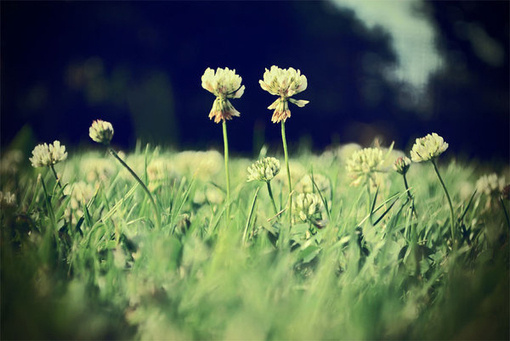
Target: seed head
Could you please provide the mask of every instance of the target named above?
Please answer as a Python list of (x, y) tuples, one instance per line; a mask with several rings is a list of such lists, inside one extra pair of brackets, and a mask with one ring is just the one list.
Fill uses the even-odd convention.
[(48, 167), (66, 159), (67, 158), (67, 154), (65, 146), (60, 144), (61, 141), (55, 140), (53, 144), (45, 144), (47, 143), (37, 145), (32, 152), (33, 156), (29, 159), (33, 167), (41, 167), (48, 166)]
[(241, 86), (242, 78), (235, 73), (235, 69), (231, 70), (228, 68), (217, 68), (216, 73), (212, 68), (207, 68), (202, 77), (202, 87), (212, 93), (216, 96), (213, 106), (209, 114), (210, 119), (214, 118), (214, 122), (218, 123), (223, 120), (231, 120), (233, 116), (240, 116), (240, 113), (233, 107), (228, 98), (239, 98), (244, 94), (245, 86)]
[(112, 124), (109, 122), (98, 119), (99, 120), (94, 120), (89, 130), (89, 135), (93, 141), (107, 145), (109, 144), (114, 134), (114, 130)]
[(252, 164), (248, 169), (248, 182), (253, 181), (261, 181), (268, 182), (272, 180), (280, 171), (280, 161), (273, 157), (266, 157)]
[(435, 133), (433, 133), (421, 138), (417, 138), (415, 144), (414, 144), (410, 153), (413, 162), (421, 162), (430, 160), (435, 158), (442, 154), (448, 147), (448, 143), (446, 143), (442, 137)]
[(307, 89), (307, 80), (306, 76), (302, 75), (300, 71), (293, 68), (283, 69), (273, 65), (269, 71), (267, 68), (263, 76), (263, 80), (259, 80), (259, 83), (262, 89), (269, 92), (270, 94), (280, 96), (277, 100), (270, 105), (268, 109), (274, 109), (272, 120), (273, 123), (284, 121), (291, 116), (288, 106), (288, 101), (295, 104), (301, 108), (310, 102), (306, 100), (296, 100), (290, 97)]

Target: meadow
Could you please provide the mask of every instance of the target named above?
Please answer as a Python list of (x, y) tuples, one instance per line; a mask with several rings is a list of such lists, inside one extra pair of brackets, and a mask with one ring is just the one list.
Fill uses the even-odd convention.
[(288, 193), (284, 170), (271, 181), (273, 196), (280, 215), (276, 215), (265, 182), (247, 180), (253, 160), (237, 157), (231, 158), (232, 201), (227, 219), (223, 155), (217, 151), (171, 152), (147, 146), (121, 156), (148, 186), (161, 210), (161, 226), (157, 228), (149, 197), (123, 166), (102, 150), (77, 152), (55, 166), (62, 188), (49, 168), (22, 167), (28, 162), (16, 152), (7, 153), (2, 160), (1, 250), (2, 254), (2, 339), (328, 339), (503, 339), (508, 337), (509, 322), (508, 230), (508, 201), (502, 201), (500, 193), (479, 190), (473, 195), (477, 186), (491, 187), (478, 180), (488, 169), (481, 164), (456, 162), (452, 157), (438, 164), (453, 199), (460, 239), (454, 245), (450, 238), (450, 216), (444, 193), (430, 164), (413, 163), (406, 174), (417, 215), (413, 214), (401, 175), (391, 165), (403, 153), (393, 150), (388, 154), (369, 202), (365, 187), (352, 185), (346, 169), (347, 160), (362, 147), (352, 144), (330, 149), (319, 156), (304, 152), (289, 160), (296, 193), (316, 193), (322, 198), (310, 216), (303, 220), (296, 211), (290, 228), (285, 209)]
[(307, 78), (297, 70), (272, 67), (260, 82), (261, 88), (278, 97), (267, 109), (274, 109), (272, 123), (281, 124), (282, 148), (262, 148), (257, 158), (229, 157), (227, 121), (241, 115), (228, 100), (243, 96), (242, 78), (229, 69), (205, 70), (201, 86), (216, 96), (209, 117), (222, 126), (224, 150), (177, 152), (139, 143), (134, 151), (124, 153), (109, 145), (115, 133), (111, 123), (96, 119), (88, 131), (92, 140), (100, 144), (101, 148), (69, 151), (58, 141), (36, 145), (30, 158), (16, 147), (3, 152), (0, 169), (1, 293), (1, 339), (54, 339), (219, 340), (271, 340), (294, 339), (310, 340), (451, 339), (507, 339), (509, 335), (509, 201), (509, 166), (458, 160), (448, 153), (448, 142), (435, 133), (417, 139), (410, 151), (399, 151), (375, 141), (371, 147), (352, 144), (334, 146), (320, 154), (288, 149), (285, 122), (290, 117), (289, 102), (301, 108), (310, 101), (291, 98), (307, 88)]

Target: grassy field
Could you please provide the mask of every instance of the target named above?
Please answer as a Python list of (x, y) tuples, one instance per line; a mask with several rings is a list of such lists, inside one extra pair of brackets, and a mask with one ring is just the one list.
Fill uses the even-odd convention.
[[(213, 151), (172, 152), (148, 146), (120, 156), (135, 171), (155, 198), (156, 211), (144, 189), (116, 159), (102, 151), (70, 152), (68, 159), (54, 166), (60, 183), (49, 168), (31, 168), (27, 157), (8, 152), (2, 157), (1, 264), (1, 339), (9, 339), (271, 340), (294, 339), (341, 339), (358, 340), (395, 339), (509, 339), (509, 250), (508, 199), (501, 199), (500, 191), (484, 192), (483, 183), (477, 181), (482, 175), (495, 172), (509, 180), (509, 168), (492, 170), (488, 165), (457, 161), (447, 153), (438, 160), (438, 166), (454, 205), (455, 237), (452, 241), (451, 216), (445, 193), (431, 163), (413, 163), (407, 174), (409, 192), (405, 188), (403, 177), (391, 168), (400, 151), (386, 153), (385, 172), (378, 172), (370, 186), (351, 186), (345, 163), (358, 146), (348, 145), (317, 155), (303, 152), (290, 158), (294, 202), (303, 193), (314, 193), (313, 209), (303, 212), (298, 204), (289, 218), (287, 173), (284, 167), (271, 183), (274, 205), (265, 182), (247, 181), (247, 169), (256, 159), (230, 157), (230, 204), (226, 202), (223, 154)], [(161, 216), (160, 227), (154, 214)]]

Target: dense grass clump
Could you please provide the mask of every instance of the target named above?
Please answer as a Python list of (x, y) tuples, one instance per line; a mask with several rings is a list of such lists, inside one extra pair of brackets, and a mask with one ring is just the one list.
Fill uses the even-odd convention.
[[(378, 162), (376, 171), (365, 183), (354, 186), (346, 168), (350, 156), (359, 148), (351, 145), (329, 151), (319, 156), (306, 153), (290, 159), (293, 205), (290, 217), (288, 173), (276, 171), (276, 160), (260, 180), (248, 182), (248, 169), (255, 160), (230, 157), (230, 203), (227, 198), (222, 155), (215, 151), (178, 153), (149, 148), (118, 156), (136, 172), (151, 194), (156, 205), (127, 170), (110, 155), (93, 152), (70, 153), (66, 161), (54, 166), (59, 181), (51, 169), (25, 167), (25, 159), (7, 152), (2, 159), (1, 196), (1, 339), (12, 339), (214, 339), (280, 340), (285, 339), (508, 339), (509, 327), (509, 250), (508, 193), (488, 188), (488, 183), (477, 182), (487, 169), (474, 163), (435, 160), (454, 207), (452, 213), (433, 166), (414, 162), (403, 177), (391, 167), (402, 152), (383, 150), (384, 162)], [(510, 180), (507, 168), (495, 176)]]

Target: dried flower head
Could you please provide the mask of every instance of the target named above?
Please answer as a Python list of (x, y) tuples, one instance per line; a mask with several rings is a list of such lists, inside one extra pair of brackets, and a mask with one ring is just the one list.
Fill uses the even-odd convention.
[(218, 123), (223, 120), (231, 120), (233, 116), (240, 116), (240, 113), (233, 107), (228, 98), (239, 98), (244, 94), (245, 86), (241, 86), (242, 78), (235, 73), (235, 69), (231, 70), (228, 68), (217, 68), (215, 72), (212, 68), (207, 68), (201, 78), (202, 82), (202, 87), (212, 93), (216, 96), (213, 106), (209, 114), (210, 119), (214, 118), (214, 122)]
[(404, 156), (402, 157), (398, 157), (395, 161), (393, 165), (394, 170), (399, 173), (403, 175), (405, 175), (410, 167), (411, 163), (411, 161), (408, 157)]
[(315, 193), (299, 193), (295, 198), (293, 204), (294, 214), (299, 217), (302, 221), (306, 222), (311, 220), (315, 214), (320, 213), (323, 207), (322, 201), (319, 195)]
[(51, 166), (67, 158), (67, 154), (65, 146), (60, 144), (61, 141), (55, 140), (53, 144), (45, 144), (47, 143), (37, 145), (32, 152), (33, 157), (28, 159), (31, 161), (33, 167), (38, 167)]
[(289, 101), (300, 107), (306, 106), (305, 105), (310, 102), (306, 100), (296, 100), (290, 97), (307, 89), (307, 78), (301, 74), (300, 70), (295, 70), (294, 68), (282, 69), (274, 65), (273, 65), (269, 71), (267, 68), (263, 76), (263, 80), (259, 80), (259, 83), (263, 90), (267, 91), (273, 95), (280, 96), (277, 100), (270, 105), (267, 109), (274, 109), (272, 120), (273, 123), (284, 121), (291, 116), (288, 104)]
[(112, 124), (109, 122), (98, 119), (99, 120), (94, 120), (89, 130), (89, 135), (93, 141), (107, 145), (109, 144), (114, 134), (114, 130)]
[(435, 133), (433, 133), (421, 138), (417, 138), (415, 143), (412, 148), (411, 152), (411, 158), (413, 162), (418, 162), (427, 161), (435, 158), (442, 154), (448, 147), (448, 143), (446, 143), (442, 137)]
[(280, 161), (273, 157), (266, 157), (259, 160), (252, 164), (248, 169), (248, 182), (253, 181), (261, 181), (268, 182), (272, 180), (280, 171)]
[(356, 186), (362, 183), (369, 183), (370, 180), (374, 181), (375, 172), (381, 172), (384, 159), (382, 150), (378, 148), (365, 148), (354, 153), (347, 162), (346, 168), (351, 178), (353, 178), (351, 185)]

